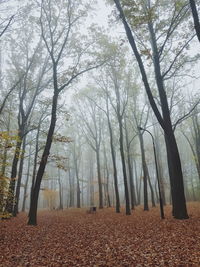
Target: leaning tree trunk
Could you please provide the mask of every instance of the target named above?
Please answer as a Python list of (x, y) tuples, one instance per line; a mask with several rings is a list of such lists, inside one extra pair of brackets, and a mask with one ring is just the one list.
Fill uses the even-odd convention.
[(56, 115), (58, 98), (58, 94), (57, 90), (54, 90), (54, 94), (53, 99), (51, 116), (51, 120), (49, 129), (45, 146), (42, 156), (41, 160), (36, 177), (34, 188), (32, 194), (30, 206), (29, 217), (28, 224), (31, 225), (36, 225), (37, 223), (37, 210), (38, 202), (40, 187), (42, 179), (45, 169), (50, 151), (51, 145), (56, 123)]
[(200, 25), (198, 13), (197, 8), (195, 2), (195, 0), (189, 0), (192, 13), (194, 23), (194, 27), (199, 41), (200, 43)]

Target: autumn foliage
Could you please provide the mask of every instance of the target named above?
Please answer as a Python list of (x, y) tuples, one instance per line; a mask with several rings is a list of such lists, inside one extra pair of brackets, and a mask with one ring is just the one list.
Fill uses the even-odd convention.
[(38, 226), (34, 227), (26, 225), (26, 214), (21, 214), (16, 218), (0, 222), (0, 267), (21, 267), (30, 266), (34, 267), (41, 266), (55, 267), (90, 266), (110, 266), (114, 267), (121, 266), (135, 266), (139, 267), (148, 266), (200, 266), (200, 203), (190, 203), (189, 208), (190, 220), (176, 220), (171, 217), (170, 211), (170, 207), (166, 207), (166, 220), (160, 220), (159, 215), (159, 209), (155, 208), (148, 212), (144, 212), (141, 207), (136, 209), (131, 216), (125, 216), (124, 211), (120, 214), (116, 214), (112, 208), (102, 210), (98, 210), (96, 214), (89, 214), (84, 210), (71, 209), (64, 211), (43, 211), (39, 213), (38, 220)]

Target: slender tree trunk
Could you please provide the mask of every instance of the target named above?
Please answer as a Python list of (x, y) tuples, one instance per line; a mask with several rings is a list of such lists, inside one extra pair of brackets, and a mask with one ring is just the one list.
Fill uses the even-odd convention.
[(126, 168), (125, 158), (124, 151), (124, 144), (123, 131), (122, 118), (119, 118), (119, 115), (118, 117), (119, 126), (120, 136), (119, 140), (120, 146), (120, 152), (122, 164), (123, 175), (124, 183), (125, 198), (126, 206), (126, 215), (131, 215), (130, 202), (129, 197), (128, 182)]
[(159, 201), (159, 197), (157, 189), (157, 180), (156, 180), (154, 185), (156, 198), (156, 202), (158, 205)]
[(100, 153), (98, 145), (96, 145), (96, 153), (97, 169), (98, 182), (99, 192), (99, 209), (102, 209), (103, 207), (103, 197), (102, 184), (101, 177), (100, 162)]
[[(154, 194), (153, 186), (152, 186), (149, 174), (149, 172), (147, 177), (150, 189), (151, 195), (152, 207), (155, 207), (156, 206)], [(147, 169), (147, 166), (146, 167)]]
[(93, 163), (91, 158), (90, 163), (89, 170), (89, 174), (90, 190), (90, 206), (94, 206), (94, 185), (93, 181), (94, 183), (93, 178)]
[(77, 162), (77, 159), (74, 159), (75, 169), (76, 176), (77, 188), (76, 187), (77, 191), (76, 189), (77, 195), (77, 208), (81, 208), (81, 199), (80, 201), (81, 197), (80, 196), (81, 192), (80, 187), (79, 174)]
[(69, 185), (70, 189), (69, 200), (69, 207), (74, 207), (74, 189), (73, 180), (70, 168), (69, 170)]
[(2, 212), (4, 208), (5, 203), (4, 202), (5, 186), (6, 188), (7, 181), (4, 180), (6, 167), (7, 155), (7, 151), (8, 141), (6, 141), (4, 148), (2, 164), (1, 169), (0, 178), (3, 178), (1, 179), (0, 180), (0, 212)]
[(107, 207), (111, 207), (111, 203), (109, 191), (109, 174), (108, 161), (106, 152), (105, 143), (103, 147), (104, 157), (104, 180), (106, 177), (106, 180), (104, 184), (105, 184), (105, 190), (104, 188), (105, 194), (107, 205)]
[(109, 172), (107, 162), (106, 160), (106, 187), (107, 201), (107, 206), (110, 207), (111, 207), (111, 203), (109, 191)]
[(7, 212), (12, 213), (13, 211), (14, 201), (14, 197), (15, 187), (17, 175), (17, 169), (20, 153), (21, 146), (22, 142), (22, 136), (19, 130), (18, 140), (16, 146), (13, 160), (12, 165), (11, 174), (11, 178), (9, 186), (9, 194), (6, 203), (6, 208), (5, 208)]
[(192, 122), (194, 131), (194, 135), (193, 137), (195, 145), (195, 149), (196, 153), (195, 160), (196, 165), (199, 176), (199, 180), (200, 178), (200, 128), (197, 114), (195, 114), (192, 118)]
[(136, 201), (136, 205), (140, 205), (139, 196), (139, 190), (138, 181), (137, 166), (135, 159), (133, 159), (134, 169), (135, 182), (136, 188), (136, 195), (137, 193)]
[(16, 216), (18, 214), (18, 210), (19, 200), (21, 184), (22, 176), (23, 171), (24, 159), (26, 144), (26, 136), (23, 138), (22, 151), (20, 156), (20, 160), (19, 169), (17, 183), (15, 197), (14, 207), (13, 212), (13, 216)]
[(126, 119), (125, 122), (125, 137), (126, 141), (127, 155), (127, 159), (129, 175), (130, 188), (131, 204), (131, 208), (133, 211), (136, 201), (135, 187), (133, 179), (133, 171), (131, 161), (130, 151), (130, 147), (128, 137), (128, 132), (126, 123)]
[(147, 183), (148, 173), (147, 168), (145, 154), (144, 149), (144, 145), (142, 133), (139, 130), (139, 137), (140, 145), (142, 160), (143, 177), (143, 183), (144, 193), (143, 191), (144, 195), (144, 210), (147, 211), (149, 210), (148, 204), (148, 200)]
[(59, 191), (59, 209), (62, 210), (63, 210), (63, 199), (62, 201), (63, 197), (62, 192), (62, 187), (60, 174), (60, 170), (58, 168), (58, 177)]
[(35, 152), (34, 159), (33, 168), (32, 181), (31, 185), (30, 198), (30, 207), (31, 205), (31, 201), (33, 197), (33, 193), (35, 182), (36, 173), (37, 169), (37, 164), (39, 149), (39, 143), (40, 127), (40, 123), (39, 123), (36, 136), (35, 147)]
[(42, 179), (45, 169), (50, 151), (53, 136), (56, 123), (56, 115), (57, 107), (58, 95), (58, 91), (54, 89), (54, 93), (52, 106), (51, 119), (50, 125), (44, 150), (42, 156), (42, 157), (38, 170), (36, 178), (32, 196), (31, 201), (30, 207), (28, 224), (31, 225), (36, 225), (37, 223), (37, 212), (38, 200), (40, 188), (41, 183)]
[(155, 128), (154, 126), (155, 143), (155, 144), (157, 159), (158, 173), (159, 177), (158, 177), (160, 184), (161, 195), (162, 197), (163, 205), (166, 205), (165, 188), (163, 174), (163, 170), (161, 158), (161, 154), (160, 147), (159, 138)]
[(118, 180), (117, 173), (116, 160), (115, 151), (113, 141), (113, 133), (112, 126), (110, 120), (108, 105), (108, 100), (106, 100), (107, 108), (107, 114), (108, 126), (110, 138), (110, 146), (112, 159), (113, 167), (114, 186), (115, 191), (116, 205), (116, 213), (120, 213), (120, 202), (118, 186)]
[(32, 147), (30, 144), (29, 151), (29, 155), (28, 162), (27, 173), (26, 180), (24, 188), (24, 193), (22, 207), (22, 212), (25, 212), (26, 206), (27, 193), (28, 185), (29, 177), (30, 173), (31, 159), (31, 147)]

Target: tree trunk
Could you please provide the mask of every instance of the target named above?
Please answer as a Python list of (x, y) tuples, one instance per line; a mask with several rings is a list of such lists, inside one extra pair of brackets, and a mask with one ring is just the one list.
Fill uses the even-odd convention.
[(35, 147), (35, 152), (34, 159), (33, 168), (32, 181), (31, 185), (30, 198), (30, 205), (31, 207), (31, 202), (33, 195), (34, 186), (35, 184), (35, 180), (37, 168), (37, 164), (39, 149), (39, 143), (40, 127), (40, 123), (39, 123), (36, 136)]
[(5, 208), (8, 213), (12, 213), (13, 212), (14, 198), (15, 187), (17, 176), (17, 169), (20, 153), (21, 146), (22, 142), (22, 136), (20, 132), (20, 130), (18, 136), (19, 140), (17, 142), (16, 146), (13, 160), (12, 165), (11, 174), (11, 178), (9, 186), (9, 193), (6, 203), (6, 208)]
[(96, 153), (97, 169), (98, 182), (99, 192), (99, 209), (102, 209), (103, 207), (103, 199), (102, 184), (101, 177), (100, 162), (100, 153), (98, 145), (96, 145)]
[(185, 198), (184, 189), (182, 170), (181, 165), (180, 158), (177, 145), (173, 131), (172, 130), (167, 134), (169, 135), (165, 135), (165, 140), (167, 149), (168, 163), (170, 179), (171, 186), (172, 200), (172, 204), (173, 208), (172, 212), (173, 216), (177, 219), (187, 219), (188, 217)]
[(106, 161), (106, 188), (107, 202), (107, 207), (111, 207), (111, 203), (109, 191), (109, 172), (107, 163), (107, 159)]
[[(140, 196), (138, 181), (137, 166), (135, 159), (133, 159), (134, 169), (135, 182), (136, 188), (136, 195), (137, 193), (136, 201), (136, 205), (140, 205), (139, 194)], [(141, 182), (141, 179), (140, 180)]]
[(93, 163), (91, 158), (90, 162), (89, 173), (90, 189), (90, 206), (94, 206), (94, 186), (93, 181), (94, 183), (93, 178)]
[(38, 200), (40, 188), (41, 183), (42, 179), (45, 169), (50, 151), (53, 136), (56, 123), (56, 114), (57, 108), (58, 94), (57, 90), (54, 89), (54, 93), (52, 106), (51, 119), (50, 125), (44, 150), (42, 156), (42, 157), (38, 170), (36, 178), (30, 205), (29, 217), (28, 224), (31, 225), (36, 225), (37, 223), (37, 212)]
[(133, 171), (131, 161), (130, 150), (130, 146), (128, 138), (128, 132), (126, 123), (126, 119), (125, 121), (125, 137), (126, 141), (127, 155), (127, 159), (129, 175), (130, 188), (131, 204), (131, 208), (133, 211), (136, 202), (135, 185), (134, 186), (133, 175)]
[(119, 128), (120, 132), (120, 136), (119, 140), (120, 146), (120, 152), (122, 164), (123, 175), (124, 183), (125, 198), (126, 206), (126, 215), (131, 215), (131, 213), (129, 197), (128, 183), (127, 176), (126, 167), (124, 151), (123, 128), (122, 122), (122, 118), (121, 117), (120, 119), (118, 115)]
[(16, 216), (18, 213), (19, 198), (20, 194), (21, 185), (22, 175), (23, 171), (24, 159), (26, 144), (26, 135), (23, 140), (22, 149), (22, 151), (20, 157), (20, 162), (18, 176), (16, 189), (15, 198), (13, 213), (13, 216)]
[(74, 158), (75, 170), (76, 176), (77, 188), (76, 193), (77, 191), (77, 208), (81, 208), (81, 199), (80, 195), (81, 193), (80, 186), (79, 177), (79, 173), (77, 163), (77, 159)]
[[(152, 186), (149, 174), (149, 172), (147, 177), (150, 189), (151, 195), (152, 207), (155, 207), (156, 206), (154, 194), (153, 186)], [(146, 167), (147, 169), (147, 166)]]
[(145, 154), (144, 149), (144, 145), (142, 133), (139, 130), (139, 137), (140, 145), (142, 160), (143, 177), (143, 185), (144, 193), (143, 191), (144, 197), (144, 210), (147, 211), (149, 210), (148, 204), (148, 200), (147, 183), (148, 173), (147, 168)]
[(116, 213), (120, 213), (120, 202), (118, 186), (118, 179), (117, 174), (116, 159), (115, 152), (113, 142), (113, 133), (112, 126), (110, 120), (108, 105), (108, 100), (106, 100), (107, 108), (107, 114), (108, 126), (110, 138), (110, 146), (112, 159), (113, 167), (114, 186), (115, 191), (116, 205)]
[(27, 170), (26, 183), (25, 181), (24, 193), (22, 207), (22, 212), (25, 212), (26, 206), (27, 193), (28, 185), (29, 177), (30, 173), (31, 157), (31, 146), (30, 144), (29, 152), (28, 165)]
[(7, 155), (7, 151), (8, 141), (7, 139), (4, 147), (4, 148), (2, 164), (1, 169), (0, 178), (3, 178), (1, 179), (0, 180), (0, 212), (2, 212), (4, 208), (5, 203), (4, 200), (5, 189), (6, 187), (7, 181), (4, 180), (6, 167)]
[(158, 134), (157, 134), (154, 126), (155, 144), (155, 146), (157, 158), (158, 173), (158, 177), (160, 184), (161, 195), (162, 197), (163, 205), (166, 205), (165, 188), (164, 184), (163, 171), (162, 163), (161, 158), (160, 144)]
[(74, 181), (72, 177), (71, 171), (69, 168), (69, 184), (70, 190), (69, 194), (70, 192), (69, 201), (69, 207), (74, 207), (74, 183), (73, 185)]
[(61, 182), (60, 171), (58, 167), (58, 177), (59, 191), (59, 210), (63, 210), (63, 204), (62, 197), (63, 199), (62, 190), (62, 186)]
[(200, 43), (200, 25), (198, 13), (195, 2), (195, 0), (189, 0), (192, 13), (194, 23), (194, 27), (199, 41)]

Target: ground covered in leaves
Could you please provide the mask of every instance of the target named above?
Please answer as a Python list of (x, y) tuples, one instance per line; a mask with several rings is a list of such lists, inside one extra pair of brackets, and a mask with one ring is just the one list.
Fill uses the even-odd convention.
[(140, 206), (133, 212), (131, 216), (125, 216), (124, 211), (117, 215), (112, 208), (102, 210), (98, 210), (96, 214), (87, 214), (85, 210), (77, 210), (55, 211), (51, 212), (45, 211), (39, 212), (38, 217), (38, 226), (26, 226), (27, 214), (19, 214), (18, 218), (13, 218), (9, 220), (0, 221), (0, 267), (23, 267), (27, 266), (36, 267), (47, 267), (100, 266), (102, 267), (107, 266), (113, 267), (122, 266), (140, 267), (147, 266), (200, 266), (200, 203), (190, 203), (188, 207), (190, 219), (179, 221), (172, 218), (170, 214), (170, 207), (165, 208), (166, 216), (166, 220), (160, 220), (159, 215), (159, 209), (155, 208), (145, 213)]

